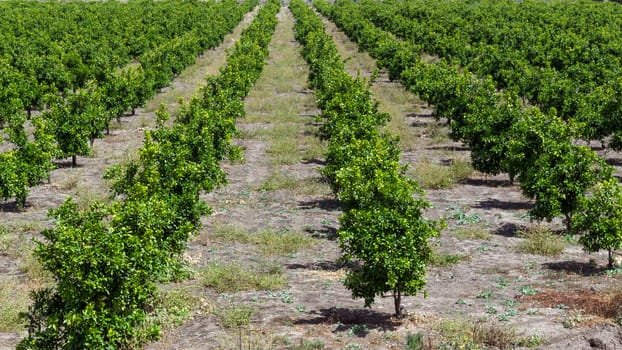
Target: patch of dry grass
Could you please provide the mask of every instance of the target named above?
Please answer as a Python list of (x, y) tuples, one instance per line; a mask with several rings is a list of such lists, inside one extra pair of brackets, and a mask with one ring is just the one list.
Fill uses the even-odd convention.
[(249, 268), (237, 263), (211, 263), (201, 270), (202, 280), (203, 285), (212, 288), (218, 293), (229, 293), (250, 290), (276, 290), (281, 289), (286, 286), (287, 280), (282, 274), (281, 268), (276, 266), (260, 269), (256, 267)]
[(260, 254), (269, 256), (295, 254), (300, 250), (309, 248), (316, 244), (314, 239), (302, 233), (288, 230), (281, 230), (277, 231), (269, 229), (265, 229), (255, 232), (251, 232), (245, 229), (235, 225), (217, 225), (207, 237), (200, 239), (206, 241), (211, 240), (223, 243), (231, 243), (235, 242), (243, 244), (247, 244), (255, 246), (258, 250)]
[(433, 162), (428, 159), (422, 159), (415, 164), (408, 172), (410, 173), (423, 189), (445, 189), (453, 187), (457, 183), (466, 179), (472, 174), (473, 170), (468, 161), (463, 159), (453, 159), (449, 165), (444, 165)]
[(440, 343), (446, 348), (455, 349), (482, 349), (486, 348), (505, 349), (512, 349), (518, 347), (536, 347), (542, 345), (543, 339), (537, 335), (527, 336), (522, 335), (513, 327), (490, 322), (476, 322), (466, 319), (456, 319), (452, 320), (443, 320), (437, 324), (436, 329), (440, 334), (442, 339)]
[(20, 313), (28, 311), (28, 307), (30, 303), (29, 293), (31, 289), (31, 286), (25, 284), (16, 278), (6, 277), (0, 280), (0, 332), (20, 332), (25, 328), (20, 317)]
[(293, 177), (286, 175), (279, 171), (275, 171), (270, 174), (258, 188), (259, 191), (272, 191), (284, 189), (291, 190), (297, 188), (299, 185), (299, 180)]
[(450, 230), (451, 234), (460, 239), (485, 240), (489, 240), (493, 237), (488, 231), (486, 227), (482, 225), (475, 224), (473, 225), (468, 225), (455, 227), (454, 229)]
[(563, 238), (558, 235), (553, 233), (550, 228), (543, 225), (531, 225), (522, 229), (517, 235), (525, 239), (516, 246), (516, 250), (520, 252), (531, 254), (549, 256), (556, 256), (562, 253), (568, 244)]
[(328, 183), (321, 178), (308, 178), (300, 181), (299, 185), (295, 190), (296, 193), (309, 196), (328, 196), (332, 195), (331, 189)]

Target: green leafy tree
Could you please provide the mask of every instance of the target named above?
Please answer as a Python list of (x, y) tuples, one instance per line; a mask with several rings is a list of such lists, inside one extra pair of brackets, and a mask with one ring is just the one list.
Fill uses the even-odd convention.
[(46, 132), (44, 121), (40, 118), (33, 119), (34, 128), (34, 140), (29, 140), (24, 127), (26, 121), (24, 110), (20, 113), (12, 116), (7, 127), (2, 134), (6, 137), (6, 142), (11, 145), (9, 150), (0, 154), (1, 161), (0, 168), (0, 198), (5, 200), (15, 197), (18, 207), (24, 208), (29, 191), (28, 187), (36, 185), (43, 179), (47, 178), (54, 167), (52, 160), (56, 152), (55, 144), (52, 137)]
[(54, 98), (49, 111), (45, 113), (45, 117), (56, 140), (62, 158), (71, 157), (73, 166), (77, 166), (77, 155), (85, 156), (90, 154), (92, 144), (94, 139), (102, 136), (110, 118), (101, 100), (102, 97), (95, 85), (89, 85), (87, 88), (78, 90), (76, 93), (69, 93), (65, 99)]
[(336, 181), (341, 189), (338, 196), (344, 208), (344, 212), (340, 219), (339, 242), (346, 261), (353, 261), (359, 265), (348, 273), (344, 285), (352, 291), (352, 296), (364, 298), (366, 306), (370, 306), (376, 297), (390, 291), (393, 295), (396, 317), (403, 317), (401, 302), (402, 295), (414, 295), (425, 286), (426, 265), (430, 258), (431, 250), (428, 244), (428, 239), (437, 235), (439, 227), (437, 222), (426, 219), (422, 211), (430, 205), (423, 198), (423, 192), (414, 181), (403, 176), (404, 168), (400, 165), (392, 144), (385, 142), (383, 138), (378, 138), (376, 143), (361, 140), (352, 142), (353, 152), (359, 155), (338, 171)]
[(587, 252), (596, 252), (602, 249), (608, 249), (608, 267), (613, 268), (614, 261), (613, 250), (622, 248), (622, 189), (618, 181), (614, 177), (601, 182), (595, 186), (591, 195), (581, 199), (581, 207), (574, 219), (573, 230), (581, 235), (579, 241)]
[[(46, 288), (31, 293), (34, 303), (25, 316), (28, 322), (28, 336), (18, 345), (17, 349), (108, 349), (129, 347), (138, 336), (137, 329), (147, 315), (147, 308), (155, 291), (152, 274), (160, 268), (155, 257), (161, 254), (147, 226), (143, 235), (137, 236), (127, 227), (119, 225), (111, 208), (95, 203), (83, 211), (79, 210), (75, 202), (70, 199), (57, 209), (49, 212), (56, 221), (56, 227), (42, 232), (45, 241), (37, 242), (35, 254), (46, 270), (52, 273), (56, 282), (55, 288)], [(158, 330), (153, 328), (149, 333), (156, 335)], [(112, 217), (113, 225), (108, 224)]]
[(550, 220), (563, 214), (568, 231), (572, 229), (572, 217), (578, 210), (581, 199), (589, 189), (597, 183), (611, 176), (612, 168), (592, 150), (584, 146), (575, 145), (572, 141), (573, 132), (573, 126), (566, 123), (554, 115), (545, 115), (533, 108), (530, 113), (525, 114), (523, 119), (513, 125), (510, 132), (509, 149), (506, 166), (508, 170), (518, 175), (522, 192), (527, 197), (535, 200), (535, 204), (530, 213), (534, 218)]

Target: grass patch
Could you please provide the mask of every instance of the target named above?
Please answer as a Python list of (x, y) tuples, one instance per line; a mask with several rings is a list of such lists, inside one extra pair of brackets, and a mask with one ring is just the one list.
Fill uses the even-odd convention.
[(53, 275), (49, 271), (45, 270), (43, 266), (39, 261), (32, 250), (31, 248), (23, 255), (19, 265), (19, 269), (22, 273), (26, 274), (29, 279), (33, 281), (43, 285), (52, 283), (54, 279)]
[(242, 140), (249, 140), (257, 138), (259, 134), (258, 130), (256, 129), (245, 128), (238, 131), (237, 138), (238, 138)]
[(437, 330), (441, 336), (441, 348), (462, 349), (482, 349), (486, 348), (511, 349), (519, 346), (524, 347), (536, 347), (543, 344), (543, 339), (539, 336), (535, 335), (529, 336), (524, 336), (520, 334), (512, 327), (493, 323), (479, 322), (474, 322), (469, 320), (458, 319), (454, 320), (445, 320), (440, 322), (437, 326)]
[(448, 166), (434, 163), (427, 159), (422, 159), (409, 171), (422, 188), (427, 189), (445, 189), (453, 187), (457, 183), (462, 181), (469, 177), (472, 173), (473, 169), (470, 165), (467, 160), (461, 159), (452, 160), (451, 164)]
[(530, 225), (519, 232), (518, 236), (525, 239), (516, 246), (516, 250), (520, 252), (531, 254), (549, 256), (556, 256), (562, 253), (568, 244), (563, 238), (555, 234), (548, 228), (542, 225)]
[(225, 328), (235, 328), (247, 326), (251, 324), (251, 317), (255, 311), (253, 307), (249, 305), (239, 303), (241, 304), (231, 302), (223, 307), (220, 308), (214, 311), (214, 313), (218, 319), (221, 326)]
[(479, 225), (469, 225), (457, 227), (450, 231), (454, 236), (460, 239), (485, 240), (489, 240), (493, 237), (489, 232), (488, 234), (486, 227)]
[(429, 122), (424, 126), (419, 127), (418, 130), (413, 132), (414, 135), (422, 139), (426, 140), (426, 144), (431, 145), (438, 145), (446, 143), (452, 141), (449, 137), (449, 131), (447, 127), (438, 122)]
[(12, 248), (16, 239), (15, 235), (10, 234), (8, 228), (4, 226), (0, 226), (0, 254), (12, 256), (14, 252)]
[(325, 349), (325, 344), (322, 342), (318, 340), (310, 341), (301, 339), (299, 344), (295, 345), (291, 345), (286, 349), (291, 350), (318, 350)]
[(284, 135), (283, 138), (273, 139), (265, 152), (270, 156), (270, 163), (273, 165), (291, 165), (301, 162), (303, 154), (298, 148), (299, 145), (296, 136), (288, 137)]
[(144, 334), (148, 333), (148, 330), (155, 326), (165, 330), (170, 330), (181, 325), (185, 321), (191, 318), (193, 311), (201, 307), (202, 303), (201, 299), (189, 288), (181, 288), (162, 291), (159, 292), (154, 303), (152, 312), (147, 319), (144, 325), (140, 326)]
[(393, 83), (388, 84), (373, 84), (371, 89), (376, 99), (380, 102), (379, 106), (379, 110), (393, 116), (386, 125), (385, 130), (392, 134), (399, 137), (399, 147), (404, 151), (413, 151), (417, 149), (418, 145), (419, 137), (405, 116), (418, 112), (418, 108), (414, 107), (414, 105), (421, 102), (416, 95), (405, 89), (399, 84)]
[(258, 188), (258, 190), (263, 191), (273, 191), (283, 189), (287, 189), (289, 190), (297, 188), (299, 185), (299, 181), (295, 178), (288, 176), (284, 175), (282, 171), (273, 171)]
[(323, 159), (326, 150), (326, 146), (318, 137), (311, 135), (305, 135), (300, 138), (300, 143), (302, 146), (301, 157), (303, 161), (308, 161), (320, 159)]
[(275, 231), (271, 230), (264, 230), (252, 233), (246, 230), (236, 226), (227, 225), (225, 226), (217, 226), (210, 238), (216, 241), (225, 243), (238, 242), (244, 244), (250, 244), (256, 246), (261, 254), (266, 255), (284, 255), (293, 254), (302, 249), (309, 248), (315, 244), (314, 239), (302, 233), (286, 230)]
[(302, 249), (308, 248), (314, 245), (315, 241), (310, 237), (299, 232), (263, 230), (251, 236), (251, 243), (257, 246), (262, 254), (269, 255), (284, 255), (293, 254)]
[(454, 181), (459, 183), (469, 178), (473, 174), (474, 170), (469, 160), (465, 158), (458, 158), (451, 160), (450, 168)]
[(433, 252), (429, 264), (430, 266), (439, 267), (447, 267), (458, 264), (463, 261), (470, 261), (471, 257), (467, 255), (454, 254)]
[(211, 263), (203, 269), (202, 274), (203, 275), (202, 282), (205, 286), (212, 288), (219, 293), (225, 293), (252, 290), (275, 290), (283, 288), (286, 284), (286, 279), (282, 274), (282, 270), (278, 267), (274, 266), (262, 269), (256, 268), (251, 270), (243, 267), (239, 264), (234, 263), (226, 264)]
[(5, 278), (0, 283), (0, 332), (20, 332), (24, 330), (24, 323), (19, 314), (27, 311), (30, 303), (29, 292), (30, 288), (17, 280), (16, 278)]
[(331, 189), (328, 183), (322, 178), (308, 178), (299, 182), (299, 186), (295, 189), (296, 193), (309, 196), (325, 196), (332, 195)]
[(212, 232), (209, 236), (209, 238), (215, 241), (224, 243), (237, 242), (248, 243), (249, 232), (244, 228), (234, 225), (226, 224), (222, 225), (220, 224), (215, 226)]
[(79, 177), (77, 176), (70, 176), (66, 178), (63, 181), (57, 185), (62, 190), (70, 190), (75, 189), (79, 182)]

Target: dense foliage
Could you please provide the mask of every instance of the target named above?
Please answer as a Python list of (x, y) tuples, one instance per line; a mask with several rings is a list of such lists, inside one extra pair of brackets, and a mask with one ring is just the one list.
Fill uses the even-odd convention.
[[(142, 105), (186, 66), (193, 63), (197, 55), (221, 42), (225, 34), (232, 30), (254, 3), (250, 0), (240, 5), (234, 0), (217, 2), (166, 2), (92, 3), (80, 2), (35, 4), (15, 3), (15, 7), (7, 8), (5, 4), (0, 4), (0, 11), (15, 16), (13, 24), (16, 46), (12, 51), (0, 44), (5, 51), (0, 58), (0, 125), (22, 119), (25, 110), (46, 108), (37, 124), (41, 125), (37, 132), (40, 140), (55, 140), (54, 153), (46, 142), (42, 155), (29, 152), (31, 159), (21, 159), (40, 169), (52, 169), (52, 158), (71, 158), (75, 167), (78, 157), (90, 154), (93, 140), (102, 136), (113, 118), (119, 118), (131, 109)], [(0, 184), (3, 199), (16, 198), (23, 207), (28, 186), (36, 185), (47, 173), (36, 179), (25, 173), (29, 167), (19, 167), (13, 154), (4, 154), (5, 164), (0, 170)], [(51, 61), (55, 56), (47, 52), (48, 48), (51, 44), (58, 55), (71, 55), (81, 63), (70, 67), (59, 66), (57, 72), (48, 66), (23, 68), (22, 59), (40, 54)], [(39, 81), (37, 68), (52, 76), (71, 76), (71, 69), (79, 69), (86, 77), (78, 83), (67, 84), (56, 81)], [(36, 27), (42, 38), (48, 38), (50, 34), (66, 30), (67, 40), (76, 37), (84, 38), (84, 42), (50, 40), (42, 43), (29, 32), (20, 21)], [(73, 45), (86, 45), (82, 54), (96, 57), (91, 60), (80, 58)], [(131, 38), (125, 36), (136, 28), (143, 33)], [(49, 27), (41, 28), (30, 20), (43, 21)], [(36, 104), (26, 101), (34, 92)], [(114, 21), (106, 31), (99, 26)], [(41, 14), (41, 18), (29, 19), (30, 14)], [(137, 13), (145, 15), (143, 19), (134, 17)], [(33, 47), (25, 47), (27, 38)], [(135, 8), (136, 4), (143, 4), (140, 10)], [(25, 56), (10, 56), (21, 52)], [(138, 21), (131, 25), (125, 21)], [(32, 90), (32, 86), (39, 86), (38, 90)], [(157, 22), (162, 13), (167, 14)], [(127, 64), (131, 58), (136, 62)], [(118, 46), (123, 42), (128, 46)], [(113, 45), (117, 50), (109, 49)]]
[[(566, 101), (558, 105), (543, 102), (510, 85), (499, 85), (499, 77), (482, 69), (482, 60), (501, 53), (486, 45), (486, 52), (480, 52), (482, 46), (471, 43), (465, 38), (455, 39), (468, 24), (451, 12), (457, 8), (476, 11), (497, 5), (500, 12), (506, 7), (540, 8), (545, 18), (548, 14), (547, 6), (563, 11), (556, 2), (524, 2), (518, 3), (494, 2), (470, 3), (433, 1), (409, 2), (364, 0), (358, 3), (350, 0), (338, 0), (333, 5), (323, 0), (317, 0), (314, 5), (331, 19), (365, 50), (378, 59), (378, 66), (388, 69), (390, 77), (398, 79), (409, 89), (434, 106), (436, 117), (447, 121), (453, 139), (464, 143), (470, 147), (473, 167), (490, 175), (506, 171), (512, 180), (516, 177), (525, 196), (536, 201), (530, 212), (532, 217), (539, 220), (563, 216), (568, 230), (572, 230), (574, 216), (582, 217), (594, 202), (584, 200), (601, 181), (612, 181), (612, 168), (590, 148), (577, 145), (576, 140), (597, 129), (604, 132), (601, 136), (613, 133), (612, 142), (617, 142), (615, 124), (619, 114), (619, 81), (615, 77), (597, 88), (598, 80), (590, 80), (594, 92), (583, 96), (578, 89), (571, 94), (574, 99), (582, 99), (583, 116), (607, 119), (607, 124), (569, 113), (572, 104)], [(590, 4), (585, 12), (598, 18), (620, 10), (606, 5)], [(401, 35), (414, 29), (430, 34), (433, 38), (424, 36), (417, 40), (400, 40), (393, 34), (379, 28), (387, 28)], [(423, 15), (420, 22), (403, 16), (400, 11), (416, 11), (409, 7), (416, 7), (419, 12), (433, 11), (434, 18)], [(544, 79), (543, 87), (552, 95), (562, 87), (546, 86), (549, 70), (542, 68), (535, 77)], [(429, 61), (422, 60), (422, 53), (430, 47), (441, 47), (440, 51), (430, 51), (442, 57)], [(504, 30), (491, 27), (477, 35), (502, 35)], [(602, 236), (603, 232), (580, 225), (574, 232), (596, 232)], [(437, 21), (448, 25), (441, 30), (435, 25), (425, 27), (424, 23)], [(603, 43), (608, 51), (615, 50), (615, 43)], [(521, 79), (526, 77), (521, 71), (509, 75)], [(490, 25), (476, 21), (475, 27)], [(552, 56), (559, 54), (559, 50), (549, 50)], [(603, 59), (618, 59), (603, 54)], [(524, 26), (528, 23), (517, 22), (515, 26)], [(430, 28), (438, 29), (438, 37)], [(620, 67), (610, 66), (612, 72)], [(453, 34), (453, 40), (444, 40)], [(564, 67), (573, 65), (570, 60)]]
[(559, 117), (565, 120), (574, 120), (584, 124), (577, 136), (587, 140), (602, 140), (611, 135), (617, 136), (610, 145), (615, 148), (621, 147), (616, 141), (621, 132), (620, 86), (622, 47), (622, 8), (617, 4), (608, 2), (578, 1), (571, 2), (563, 1), (434, 1), (429, 0), (403, 1), (387, 1), (363, 0), (361, 4), (362, 13), (375, 24), (399, 36), (416, 47), (417, 52), (431, 54), (460, 65), (481, 77), (491, 77), (498, 88), (512, 91), (545, 111), (555, 109)]
[(416, 182), (405, 176), (405, 169), (400, 163), (400, 150), (397, 146), (397, 139), (389, 134), (380, 132), (378, 127), (384, 125), (391, 116), (379, 112), (376, 104), (372, 99), (367, 82), (360, 77), (352, 78), (345, 70), (332, 38), (326, 34), (320, 18), (300, 0), (290, 2), (290, 7), (296, 19), (295, 30), (296, 39), (304, 45), (303, 54), (310, 66), (309, 85), (316, 90), (317, 104), (322, 110), (321, 118), (323, 122), (319, 130), (320, 137), (329, 141), (326, 157), (328, 163), (323, 170), (343, 208), (343, 213), (340, 218), (339, 241), (344, 260), (352, 262), (357, 266), (348, 272), (344, 283), (355, 298), (364, 298), (366, 306), (370, 306), (376, 297), (390, 291), (394, 300), (395, 312), (398, 317), (402, 317), (401, 295), (416, 295), (425, 285), (426, 265), (430, 258), (431, 252), (428, 239), (438, 234), (438, 223), (423, 217), (423, 211), (430, 204), (422, 198), (424, 194)]
[[(218, 77), (209, 77), (209, 82), (183, 109), (170, 126), (165, 108), (158, 110), (158, 128), (145, 133), (145, 141), (136, 160), (111, 168), (107, 175), (112, 181), (113, 201), (108, 205), (93, 203), (86, 209), (80, 209), (70, 200), (49, 214), (57, 221), (54, 228), (43, 233), (45, 240), (38, 244), (36, 255), (46, 269), (54, 275), (56, 285), (33, 293), (34, 303), (27, 314), (29, 334), (19, 345), (18, 349), (75, 349), (96, 348), (100, 349), (136, 347), (160, 333), (157, 324), (145, 330), (141, 327), (154, 301), (155, 282), (175, 278), (187, 240), (198, 228), (200, 216), (209, 212), (207, 205), (199, 199), (200, 191), (210, 191), (226, 181), (219, 164), (221, 160), (238, 154), (230, 141), (235, 129), (235, 118), (243, 114), (242, 99), (260, 74), (267, 51), (267, 47), (277, 22), (275, 16), (280, 6), (275, 0), (264, 5), (227, 58), (227, 64)], [(214, 83), (223, 89), (213, 89)]]

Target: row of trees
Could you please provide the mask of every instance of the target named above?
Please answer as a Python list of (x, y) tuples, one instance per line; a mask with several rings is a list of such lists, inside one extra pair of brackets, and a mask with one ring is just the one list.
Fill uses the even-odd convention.
[(267, 52), (267, 46), (276, 25), (276, 13), (281, 6), (274, 0), (265, 4), (253, 22), (227, 57), (227, 66), (222, 69), (219, 77), (209, 77), (210, 83), (185, 105), (171, 125), (165, 108), (159, 109), (157, 129), (145, 132), (144, 145), (139, 149), (137, 159), (111, 168), (105, 176), (111, 180), (113, 199), (109, 204), (93, 203), (81, 210), (70, 198), (59, 208), (49, 213), (56, 222), (55, 227), (42, 233), (46, 240), (37, 243), (35, 254), (45, 269), (55, 277), (55, 285), (32, 293), (33, 302), (27, 315), (29, 335), (18, 345), (18, 349), (113, 349), (139, 347), (141, 343), (159, 336), (159, 326), (145, 321), (154, 305), (155, 283), (179, 277), (180, 257), (190, 236), (196, 232), (202, 215), (209, 213), (209, 207), (199, 199), (200, 192), (212, 190), (226, 181), (224, 172), (220, 169), (220, 161), (238, 153), (230, 141), (235, 131), (235, 118), (244, 114), (242, 99), (261, 72)]
[[(32, 123), (37, 125), (38, 135), (46, 141), (33, 144), (39, 146), (41, 156), (35, 157), (32, 152), (19, 159), (8, 154), (4, 156), (7, 162), (0, 170), (0, 197), (5, 200), (15, 197), (20, 207), (24, 205), (29, 186), (35, 185), (48, 176), (46, 172), (53, 168), (52, 160), (71, 157), (73, 166), (77, 165), (77, 156), (89, 155), (94, 139), (102, 137), (113, 119), (118, 119), (130, 110), (142, 105), (184, 68), (194, 62), (197, 55), (221, 42), (225, 34), (231, 31), (244, 15), (256, 4), (256, 0), (249, 0), (240, 5), (234, 0), (226, 0), (200, 9), (214, 18), (206, 25), (201, 25), (179, 37), (173, 38), (149, 50), (139, 57), (138, 63), (107, 73), (105, 79), (99, 82), (91, 80), (75, 91), (69, 91), (62, 95), (50, 93), (45, 96), (47, 109), (40, 115), (32, 118)], [(7, 99), (8, 102), (14, 101), (12, 112), (7, 118), (11, 125), (11, 130), (25, 129), (25, 113), (21, 107), (18, 97)], [(25, 176), (34, 169), (48, 169), (44, 172), (36, 171), (40, 177)], [(11, 84), (6, 84), (0, 91), (14, 91)], [(47, 144), (51, 136), (54, 145)], [(14, 141), (7, 137), (9, 142), (18, 146)]]
[(390, 119), (389, 115), (378, 112), (377, 103), (372, 100), (367, 82), (359, 77), (353, 78), (345, 71), (342, 60), (331, 37), (326, 34), (321, 20), (312, 9), (299, 0), (294, 0), (289, 5), (296, 19), (295, 30), (296, 39), (304, 45), (303, 54), (310, 66), (309, 86), (316, 90), (318, 106), (322, 109), (320, 137), (328, 141), (327, 163), (322, 172), (328, 179), (335, 195), (340, 201), (343, 211), (340, 217), (339, 242), (345, 260), (357, 265), (347, 273), (345, 284), (354, 297), (364, 298), (366, 306), (370, 306), (376, 297), (390, 291), (393, 295), (396, 316), (402, 317), (401, 295), (416, 295), (425, 285), (426, 263), (430, 260), (431, 250), (427, 240), (438, 234), (439, 223), (425, 218), (422, 211), (430, 204), (423, 199), (424, 193), (415, 181), (405, 176), (405, 167), (399, 163), (401, 151), (397, 145), (397, 138), (378, 129)]
[[(181, 37), (192, 31), (204, 31), (220, 25), (225, 16), (219, 15), (216, 2), (188, 1), (170, 1), (153, 2), (145, 1), (117, 2), (50, 2), (44, 3), (11, 1), (0, 3), (0, 17), (4, 19), (0, 25), (0, 77), (0, 82), (7, 82), (11, 84), (0, 84), (0, 97), (13, 93), (22, 110), (43, 109), (45, 105), (44, 96), (49, 93), (62, 94), (82, 88), (90, 81), (104, 82), (118, 69), (172, 39)], [(12, 110), (0, 103), (0, 126)]]
[[(607, 193), (617, 193), (619, 185), (613, 178), (613, 169), (591, 149), (575, 143), (581, 128), (571, 121), (564, 121), (552, 110), (545, 113), (536, 107), (525, 105), (519, 97), (510, 91), (498, 92), (489, 76), (481, 79), (464, 68), (452, 65), (443, 60), (430, 64), (423, 62), (412, 46), (379, 29), (361, 13), (361, 6), (350, 0), (338, 0), (333, 6), (322, 0), (314, 2), (318, 9), (327, 15), (364, 49), (379, 59), (378, 65), (389, 70), (392, 77), (399, 78), (406, 87), (434, 105), (437, 117), (445, 117), (451, 129), (451, 135), (454, 140), (461, 141), (470, 147), (473, 166), (480, 171), (491, 174), (507, 172), (511, 179), (518, 179), (524, 196), (535, 200), (535, 206), (529, 211), (533, 218), (550, 220), (561, 215), (565, 218), (568, 231), (580, 233), (586, 250), (615, 249), (622, 245), (622, 230), (600, 229), (606, 220), (619, 220), (620, 214), (610, 209), (622, 203), (622, 197), (606, 201), (600, 197)], [(610, 205), (600, 208), (600, 218), (593, 216), (598, 203)], [(597, 191), (605, 185), (609, 186), (609, 191)]]
[(567, 2), (533, 1), (525, 2), (487, 0), (476, 3), (420, 0), (410, 2), (363, 0), (360, 6), (364, 16), (381, 28), (392, 32), (411, 44), (415, 52), (436, 55), (453, 64), (459, 64), (481, 77), (490, 77), (498, 89), (508, 90), (546, 111), (554, 110), (554, 114), (567, 121), (574, 121), (579, 127), (576, 136), (584, 140), (608, 140), (609, 146), (617, 150), (622, 149), (622, 105), (619, 98), (622, 87), (622, 7), (613, 3), (587, 1)]

